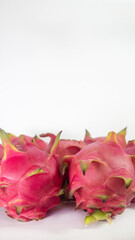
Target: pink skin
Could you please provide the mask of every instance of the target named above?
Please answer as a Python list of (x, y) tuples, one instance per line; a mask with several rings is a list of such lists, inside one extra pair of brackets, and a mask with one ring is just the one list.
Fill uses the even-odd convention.
[[(88, 144), (96, 142), (101, 142), (105, 141), (106, 137), (101, 137), (93, 138), (89, 135), (86, 134), (85, 139), (84, 137), (84, 141), (87, 145)], [(117, 133), (116, 136), (117, 140), (123, 149), (127, 146), (126, 145), (125, 135), (120, 132), (121, 133)]]
[(130, 155), (135, 155), (135, 140), (130, 140), (132, 141), (129, 141), (125, 149), (125, 152)]
[[(80, 141), (67, 139), (60, 139), (57, 150), (56, 149), (56, 154), (55, 154), (58, 166), (61, 167), (63, 160), (64, 157), (65, 159), (65, 156), (68, 156), (77, 154), (85, 145), (90, 144), (96, 142), (104, 142), (106, 138), (107, 137), (102, 137), (92, 138), (87, 130), (85, 136), (84, 141)], [(125, 135), (126, 129), (123, 129), (122, 131), (116, 134), (116, 136), (118, 143), (122, 146), (120, 147), (125, 148), (126, 144)], [(45, 133), (47, 134), (42, 134), (39, 136), (44, 137), (50, 137), (50, 142), (47, 148), (47, 151), (50, 151), (51, 148), (53, 143), (54, 143), (56, 137), (54, 134), (50, 133)], [(70, 157), (68, 160), (70, 161)]]
[[(67, 165), (70, 165), (70, 162), (72, 158), (69, 157), (72, 156), (76, 154), (86, 145), (96, 142), (103, 142), (105, 141), (105, 137), (92, 138), (87, 130), (86, 131), (84, 141), (70, 140), (61, 139), (59, 142), (58, 147), (55, 154), (58, 166), (62, 175), (63, 175), (63, 183), (66, 184), (67, 184), (68, 178), (69, 172), (68, 174), (69, 169), (67, 167), (62, 173), (61, 169), (63, 168), (63, 164), (65, 160), (67, 163)], [(117, 134), (117, 140), (121, 146), (123, 148), (124, 148), (126, 144), (125, 137), (125, 131), (122, 130), (121, 132)], [(50, 133), (45, 133), (47, 134), (42, 134), (39, 136), (44, 137), (50, 137), (51, 139), (51, 140), (47, 148), (48, 150), (49, 151), (52, 145), (55, 140), (56, 136), (54, 134)], [(65, 159), (66, 157), (66, 161)], [(82, 157), (83, 159), (83, 156)]]
[(0, 162), (3, 157), (4, 153), (4, 151), (3, 146), (0, 144)]
[[(125, 152), (130, 155), (131, 155), (134, 165), (135, 167), (135, 140), (130, 140), (132, 141), (129, 141), (125, 149)], [(135, 198), (131, 201), (135, 203)]]
[(61, 139), (58, 146), (56, 153), (56, 157), (58, 165), (59, 166), (60, 166), (63, 159), (63, 157), (71, 155), (75, 155), (77, 153), (81, 150), (84, 145), (85, 147), (85, 143), (82, 141), (71, 140), (67, 140)]
[[(112, 132), (110, 138), (103, 142), (97, 141), (86, 146), (84, 146), (82, 150), (72, 157), (72, 160), (69, 169), (69, 194), (74, 196), (76, 200), (77, 209), (78, 208), (84, 209), (91, 213), (96, 209), (100, 209), (105, 212), (111, 212), (112, 216), (122, 212), (125, 208), (125, 207), (129, 205), (131, 201), (135, 196), (135, 182), (134, 178), (135, 174), (134, 166), (132, 160), (130, 156), (126, 154), (118, 142), (117, 143), (116, 134)], [(84, 175), (83, 175), (81, 167), (81, 159), (88, 167)], [(124, 183), (123, 177), (127, 179), (131, 178), (132, 180), (131, 184), (126, 188), (125, 181)], [(100, 196), (108, 196), (105, 201)], [(86, 164), (90, 163), (90, 165)]]
[[(59, 203), (59, 192), (61, 188), (62, 182), (57, 165), (54, 151), (52, 155), (46, 152), (47, 144), (40, 139), (36, 139), (33, 144), (31, 137), (23, 136), (20, 142), (20, 138), (12, 138), (12, 144), (8, 137), (6, 137), (5, 143), (4, 147), (6, 152), (6, 157), (2, 159), (1, 163), (0, 184), (0, 206), (6, 207), (7, 213), (10, 217), (15, 218), (21, 221), (28, 221), (33, 219), (37, 220), (45, 217), (47, 210), (53, 207)], [(16, 149), (13, 149), (15, 145)]]
[[(60, 169), (60, 167), (64, 157), (66, 156), (73, 155), (74, 155), (80, 151), (86, 144), (84, 141), (80, 141), (67, 139), (60, 139), (56, 152), (55, 156), (56, 156), (57, 163)], [(51, 147), (55, 140), (56, 136), (54, 134), (50, 133), (45, 133), (47, 134), (42, 134), (39, 136), (44, 137), (50, 137), (51, 139), (51, 140), (48, 147), (47, 148), (49, 151)]]
[(55, 196), (51, 197), (42, 198), (41, 201), (37, 202), (39, 203), (31, 206), (25, 207), (24, 207), (21, 213), (21, 215), (19, 218), (17, 212), (16, 213), (16, 208), (14, 206), (9, 208), (7, 206), (7, 213), (11, 218), (15, 218), (19, 220), (20, 221), (25, 221), (23, 222), (29, 221), (33, 219), (38, 220), (44, 218), (46, 214), (47, 210), (48, 210), (54, 207), (59, 204), (59, 198)]
[[(78, 153), (78, 152), (87, 144), (83, 142), (85, 141), (70, 140), (60, 139), (58, 146), (58, 147), (55, 154), (58, 167), (60, 170), (61, 175), (63, 180), (63, 185), (65, 189), (65, 199), (68, 199), (68, 195), (66, 186), (68, 185), (68, 175), (69, 168), (66, 167), (64, 171), (65, 172), (61, 172), (62, 167), (65, 157), (72, 155), (72, 156)], [(48, 133), (47, 134), (43, 134), (40, 136), (45, 137), (50, 137), (51, 139), (48, 149), (48, 151), (51, 147), (56, 137), (55, 135)], [(68, 160), (70, 161), (70, 157)]]

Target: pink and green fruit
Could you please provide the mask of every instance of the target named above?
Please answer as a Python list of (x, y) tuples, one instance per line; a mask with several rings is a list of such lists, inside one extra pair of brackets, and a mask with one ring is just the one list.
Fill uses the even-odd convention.
[(105, 219), (109, 221), (112, 216), (122, 213), (126, 207), (130, 205), (131, 200), (135, 197), (135, 172), (134, 165), (132, 159), (130, 155), (126, 154), (122, 146), (121, 142), (119, 142), (118, 135), (114, 132), (110, 132), (106, 138), (101, 141), (95, 141), (83, 147), (76, 155), (72, 156), (70, 160), (69, 171), (69, 194), (70, 198), (74, 196), (76, 201), (76, 209), (82, 209), (87, 211), (89, 215), (85, 218), (85, 223), (89, 224), (96, 221)]
[(48, 149), (48, 145), (43, 141), (37, 137), (32, 138), (24, 135), (17, 137), (11, 134), (7, 134), (4, 130), (0, 129), (0, 136), (2, 141), (3, 147), (0, 148), (2, 150), (4, 149), (4, 156), (2, 156), (2, 152), (0, 150), (1, 155), (0, 176), (0, 206), (5, 207), (9, 216), (13, 218), (17, 219), (21, 221), (37, 220), (41, 219), (45, 217), (47, 211), (52, 208), (59, 203), (59, 196), (61, 191), (62, 181), (56, 161), (55, 154), (59, 140), (60, 134), (58, 134), (49, 152)]

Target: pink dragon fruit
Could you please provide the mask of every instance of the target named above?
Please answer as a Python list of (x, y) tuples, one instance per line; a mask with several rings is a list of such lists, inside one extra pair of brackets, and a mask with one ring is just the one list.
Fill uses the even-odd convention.
[[(125, 149), (125, 152), (130, 155), (135, 166), (135, 140), (130, 140), (127, 145)], [(135, 203), (135, 198), (131, 201), (134, 203)]]
[[(87, 129), (85, 135), (85, 136), (83, 141), (72, 140), (68, 139), (60, 139), (57, 149), (55, 154), (59, 168), (64, 170), (65, 168), (67, 166), (66, 163), (64, 169), (63, 168), (63, 162), (65, 158), (69, 158), (70, 161), (69, 155), (74, 155), (80, 151), (85, 145), (90, 144), (96, 142), (102, 142), (104, 141), (106, 137), (102, 137), (92, 138)], [(125, 138), (126, 132), (126, 128), (124, 128), (124, 129), (117, 133), (117, 140), (123, 149), (124, 148), (126, 147), (126, 142)], [(50, 137), (51, 139), (51, 140), (48, 146), (48, 151), (50, 151), (50, 149), (55, 140), (56, 136), (54, 134), (50, 133), (45, 133), (47, 134), (41, 134), (40, 137)]]
[(3, 146), (0, 144), (0, 164), (2, 159), (3, 158), (4, 152)]
[(135, 140), (130, 140), (126, 146), (125, 151), (127, 154), (132, 155), (133, 159), (135, 155)]
[(4, 149), (4, 155), (1, 161), (0, 170), (0, 206), (5, 207), (9, 216), (13, 218), (17, 219), (21, 221), (28, 221), (33, 219), (38, 220), (44, 218), (48, 209), (50, 209), (59, 203), (59, 196), (61, 191), (62, 179), (60, 176), (58, 168), (55, 157), (55, 153), (59, 140), (60, 134), (58, 134), (49, 152), (47, 151), (48, 145), (40, 139), (36, 137), (33, 138), (22, 135), (21, 134), (18, 138), (11, 134), (6, 134), (1, 128), (0, 135)]
[[(79, 152), (82, 148), (82, 147), (86, 145), (87, 144), (83, 141), (81, 141), (66, 139), (60, 139), (58, 146), (56, 150), (55, 157), (56, 155), (56, 159), (60, 172), (60, 174), (62, 178), (62, 184), (63, 192), (62, 199), (60, 200), (69, 201), (68, 197), (68, 193), (67, 188), (69, 183), (68, 178), (68, 169), (69, 171), (68, 165), (64, 161), (65, 157), (67, 159), (70, 155), (74, 155)], [(41, 134), (40, 137), (50, 137), (51, 139), (50, 143), (48, 146), (48, 151), (49, 151), (51, 147), (54, 142), (56, 137), (54, 134), (50, 133), (45, 133), (47, 134)]]
[[(86, 210), (89, 214), (84, 221), (86, 225), (96, 221), (105, 219), (110, 221), (111, 217), (124, 211), (125, 207), (129, 205), (131, 201), (135, 196), (135, 171), (133, 163), (131, 157), (127, 154), (126, 154), (118, 140), (117, 134), (114, 132), (110, 132), (105, 140), (100, 141), (96, 141), (83, 147), (78, 153), (71, 157), (70, 161), (69, 174), (69, 194), (70, 198), (74, 195), (76, 202), (76, 208)], [(68, 158), (64, 160), (68, 165)]]
[[(123, 149), (126, 147), (126, 142), (125, 138), (126, 134), (126, 129), (128, 128), (125, 128), (123, 129), (119, 132), (118, 132), (116, 136), (117, 140)], [(93, 143), (98, 141), (103, 142), (106, 138), (107, 137), (102, 137), (92, 138), (89, 132), (88, 131), (87, 129), (86, 131), (84, 141), (87, 145), (88, 144)]]
[[(67, 139), (60, 139), (59, 143), (58, 144), (58, 148), (57, 146), (56, 152), (55, 154), (58, 166), (60, 170), (61, 173), (61, 171), (62, 163), (66, 155), (67, 156), (74, 155), (80, 151), (86, 144), (84, 141), (80, 141)], [(51, 147), (55, 140), (56, 136), (54, 134), (50, 133), (45, 133), (47, 134), (41, 134), (40, 137), (50, 137), (51, 139), (50, 144), (48, 146), (48, 151), (49, 151)], [(63, 172), (65, 169), (65, 167), (68, 165), (65, 164), (64, 168), (62, 168)]]

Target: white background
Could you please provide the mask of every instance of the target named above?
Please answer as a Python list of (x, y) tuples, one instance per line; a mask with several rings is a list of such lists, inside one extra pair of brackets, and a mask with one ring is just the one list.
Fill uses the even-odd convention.
[[(85, 127), (89, 130), (93, 136), (99, 136), (106, 135), (109, 130), (119, 131), (126, 126), (128, 127), (127, 140), (135, 138), (135, 19), (135, 1), (126, 0), (112, 1), (95, 0), (91, 1), (81, 0), (12, 0), (0, 0), (0, 126), (7, 131), (16, 134), (22, 133), (32, 135), (50, 131), (56, 133), (63, 129), (62, 137), (69, 138), (83, 139)], [(2, 209), (0, 213), (0, 233), (3, 239), (19, 239), (26, 237), (30, 239), (70, 239), (73, 237), (77, 239), (98, 239), (135, 240), (135, 229), (134, 225), (135, 213), (135, 208), (128, 209), (121, 216), (117, 216), (112, 225), (105, 223), (101, 223), (95, 224), (86, 229), (84, 228), (83, 221), (86, 214), (80, 211), (75, 211), (73, 206), (69, 206), (51, 212), (44, 220), (38, 222), (20, 223), (14, 220), (8, 218)]]

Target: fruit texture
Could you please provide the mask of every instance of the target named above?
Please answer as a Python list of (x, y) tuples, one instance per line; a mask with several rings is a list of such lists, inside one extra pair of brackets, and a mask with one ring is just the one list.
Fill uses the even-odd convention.
[(130, 155), (132, 155), (133, 158), (135, 154), (135, 140), (131, 140), (131, 142), (130, 140), (126, 146), (125, 151), (125, 152)]
[(28, 221), (33, 219), (38, 220), (44, 218), (48, 209), (50, 209), (59, 203), (59, 196), (61, 188), (62, 183), (62, 179), (60, 176), (55, 157), (55, 153), (59, 140), (60, 134), (58, 134), (49, 152), (48, 149), (48, 144), (36, 137), (32, 138), (24, 135), (17, 137), (11, 134), (7, 134), (4, 130), (0, 129), (0, 135), (4, 150), (4, 155), (1, 161), (0, 170), (0, 206), (6, 208), (7, 213), (10, 217), (15, 218), (21, 221)]
[[(65, 159), (68, 159), (70, 162), (70, 160), (69, 156), (74, 155), (79, 152), (82, 148), (82, 147), (86, 145), (87, 144), (83, 141), (81, 141), (66, 139), (60, 139), (57, 149), (55, 154), (57, 163), (60, 173), (60, 174), (62, 178), (62, 185), (63, 193), (62, 200), (67, 201), (69, 201), (68, 196), (68, 194), (67, 187), (69, 183), (68, 178), (68, 172), (69, 170), (68, 165), (65, 161)], [(47, 133), (45, 134), (41, 134), (40, 137), (48, 137), (51, 139), (47, 149), (49, 151), (56, 138), (57, 137), (53, 134), (51, 133)]]
[[(126, 153), (130, 155), (134, 164), (135, 167), (135, 140), (130, 140), (126, 146), (125, 151)], [(131, 201), (135, 203), (135, 198)]]
[[(67, 139), (60, 139), (60, 140), (58, 144), (58, 148), (57, 146), (56, 152), (55, 154), (58, 166), (61, 171), (61, 168), (63, 164), (62, 164), (66, 156), (67, 157), (71, 155), (74, 155), (80, 151), (86, 144), (84, 141), (80, 141)], [(45, 133), (47, 134), (42, 134), (39, 136), (44, 137), (50, 137), (51, 139), (50, 143), (48, 147), (48, 151), (50, 149), (55, 140), (56, 136), (54, 134), (50, 133)], [(65, 165), (64, 169), (66, 167), (66, 163)]]
[[(87, 145), (88, 144), (96, 142), (102, 142), (107, 138), (105, 137), (100, 137), (92, 138), (89, 132), (88, 131), (87, 129), (86, 131), (84, 141)], [(125, 138), (126, 134), (126, 128), (123, 129), (119, 132), (116, 134), (116, 138), (119, 143), (123, 149), (126, 147), (126, 142)]]
[(4, 150), (2, 145), (0, 143), (0, 163), (2, 159), (4, 154)]
[[(105, 219), (109, 221), (112, 216), (119, 214), (123, 212), (126, 206), (128, 206), (135, 195), (135, 179), (134, 181), (135, 173), (134, 166), (131, 158), (123, 149), (115, 132), (110, 132), (106, 138), (101, 141), (96, 141), (83, 147), (77, 154), (71, 157), (69, 169), (69, 196), (70, 198), (74, 196), (76, 201), (76, 209), (82, 209), (86, 210), (90, 214), (85, 218), (85, 223), (89, 224), (96, 221)], [(66, 164), (66, 158), (65, 161)]]

